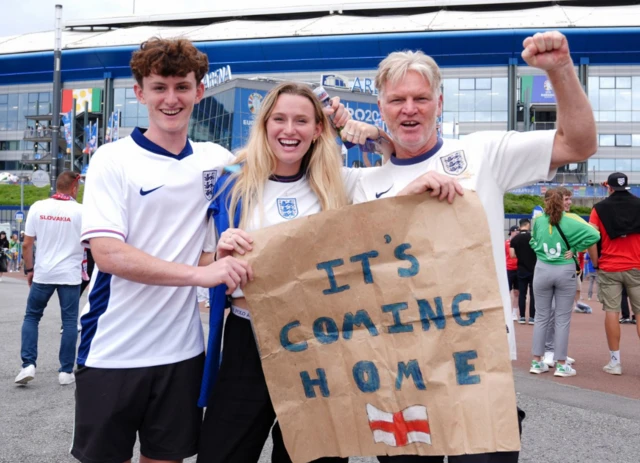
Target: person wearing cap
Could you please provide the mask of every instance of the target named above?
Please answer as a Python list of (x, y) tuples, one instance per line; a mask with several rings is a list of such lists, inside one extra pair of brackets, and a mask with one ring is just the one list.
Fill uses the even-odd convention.
[(512, 317), (514, 321), (518, 321), (518, 300), (519, 296), (517, 271), (518, 265), (517, 257), (511, 257), (510, 252), (510, 243), (511, 239), (518, 234), (520, 228), (516, 225), (512, 225), (509, 230), (509, 237), (505, 242), (505, 249), (507, 270), (507, 274), (509, 289), (511, 295)]
[[(602, 302), (605, 313), (605, 329), (610, 355), (610, 362), (602, 368), (607, 373), (615, 375), (622, 374), (620, 355), (620, 335), (619, 314), (621, 310), (621, 301), (622, 287), (626, 288), (635, 315), (640, 314), (640, 199), (629, 192), (628, 178), (624, 173), (616, 172), (608, 176), (607, 185), (609, 197), (596, 204), (590, 215), (590, 222), (602, 235), (600, 256), (595, 250), (590, 250), (590, 255), (594, 268), (598, 270), (598, 299)], [(640, 326), (637, 325), (638, 334), (640, 337)]]

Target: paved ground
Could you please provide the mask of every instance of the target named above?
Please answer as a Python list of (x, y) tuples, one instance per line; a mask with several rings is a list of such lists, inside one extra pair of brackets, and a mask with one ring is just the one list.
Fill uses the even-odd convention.
[[(637, 325), (626, 324), (621, 326), (621, 357), (624, 375), (620, 376), (614, 376), (603, 372), (602, 367), (609, 362), (609, 352), (604, 331), (604, 313), (601, 303), (596, 301), (582, 300), (593, 308), (593, 314), (584, 314), (574, 313), (572, 317), (569, 348), (569, 355), (577, 360), (575, 366), (577, 376), (569, 378), (562, 378), (554, 377), (552, 372), (539, 375), (541, 379), (548, 380), (558, 383), (620, 395), (640, 400), (640, 341), (637, 334)], [(513, 366), (518, 370), (528, 371), (532, 357), (531, 352), (532, 335), (534, 326), (515, 324), (518, 353), (518, 359)], [(587, 284), (583, 283), (582, 293), (586, 296)]]
[[(531, 326), (517, 327), (521, 359), (516, 364), (515, 374), (519, 405), (528, 415), (524, 425), (523, 448), (520, 461), (526, 463), (637, 463), (639, 459), (636, 448), (640, 437), (640, 402), (638, 394), (639, 376), (638, 340), (632, 327), (624, 326), (622, 358), (625, 366), (625, 375), (613, 378), (598, 371), (606, 359), (600, 311), (592, 315), (574, 315), (570, 354), (578, 359), (576, 366), (579, 373), (576, 378), (558, 380), (549, 375), (534, 376), (526, 373), (523, 365), (528, 365)], [(68, 463), (76, 461), (68, 456), (73, 424), (74, 386), (61, 387), (57, 382), (57, 357), (60, 321), (57, 301), (53, 300), (40, 325), (39, 362), (36, 379), (27, 387), (16, 387), (12, 382), (19, 369), (20, 329), (28, 290), (24, 279), (5, 278), (0, 285), (0, 339), (2, 343), (0, 354), (0, 463)], [(372, 458), (352, 458), (350, 463), (374, 463)], [(260, 463), (268, 463), (269, 447), (268, 443)]]

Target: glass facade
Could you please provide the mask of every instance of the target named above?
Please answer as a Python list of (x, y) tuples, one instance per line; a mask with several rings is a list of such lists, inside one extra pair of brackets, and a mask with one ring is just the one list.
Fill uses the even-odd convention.
[(640, 122), (640, 77), (631, 76), (597, 77), (588, 78), (589, 97), (594, 113), (595, 120), (598, 122)]
[(133, 88), (114, 88), (114, 110), (119, 111), (121, 115), (120, 124), (121, 127), (129, 127), (131, 128), (138, 127), (148, 128), (148, 114), (147, 107), (144, 105), (139, 103), (135, 95)]
[[(51, 108), (52, 92), (30, 92), (24, 93), (0, 94), (0, 132), (7, 131), (23, 130), (27, 128), (28, 123), (25, 117), (35, 115), (47, 115), (51, 113)], [(35, 123), (30, 121), (33, 125)]]
[(213, 142), (222, 146), (230, 150), (236, 148), (232, 142), (232, 127), (234, 116), (235, 93), (241, 89), (231, 89), (219, 93), (215, 95), (203, 98), (194, 108), (189, 129), (189, 136), (192, 140), (200, 142), (207, 141)]
[(489, 77), (487, 78), (461, 78), (443, 79), (443, 122), (504, 122), (506, 127), (508, 116), (508, 77)]
[[(247, 88), (242, 86), (251, 83), (248, 81), (234, 88), (222, 90), (218, 93), (205, 97), (195, 108), (192, 117), (189, 130), (189, 137), (195, 141), (211, 141), (227, 148), (232, 151), (236, 151), (246, 145), (257, 114), (264, 98), (268, 91), (264, 89)], [(355, 97), (351, 101), (344, 94), (340, 94), (341, 100), (354, 119), (380, 125), (384, 129), (376, 102), (376, 97), (372, 95)], [(363, 152), (360, 146), (355, 146), (349, 149), (343, 148), (343, 156), (345, 165), (360, 167), (381, 164), (381, 157), (374, 153)]]

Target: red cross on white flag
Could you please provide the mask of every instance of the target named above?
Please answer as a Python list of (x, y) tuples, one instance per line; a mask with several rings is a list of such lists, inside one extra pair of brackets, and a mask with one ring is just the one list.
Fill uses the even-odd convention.
[(416, 405), (408, 407), (401, 411), (393, 413), (386, 412), (378, 409), (371, 404), (367, 404), (367, 413), (369, 421), (369, 426), (373, 433), (374, 440), (377, 444), (381, 442), (391, 446), (398, 447), (417, 442), (431, 444), (430, 430), (426, 407), (421, 405)]

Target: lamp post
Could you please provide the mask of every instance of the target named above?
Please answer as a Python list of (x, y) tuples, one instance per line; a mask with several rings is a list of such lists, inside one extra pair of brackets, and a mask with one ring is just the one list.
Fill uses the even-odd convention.
[(62, 12), (62, 5), (55, 5), (55, 32), (54, 55), (53, 90), (52, 121), (51, 127), (52, 143), (51, 154), (52, 152), (51, 171), (51, 194), (55, 193), (56, 189), (55, 185), (58, 175), (64, 170), (64, 156), (60, 156), (59, 149), (60, 121), (61, 101), (61, 34)]

